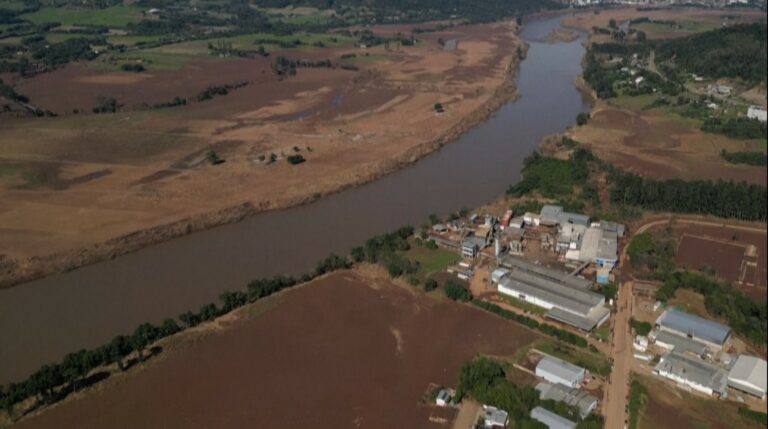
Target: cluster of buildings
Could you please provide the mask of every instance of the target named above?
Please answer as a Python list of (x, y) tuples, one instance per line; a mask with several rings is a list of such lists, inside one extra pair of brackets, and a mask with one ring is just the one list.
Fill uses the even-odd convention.
[(492, 273), (492, 280), (496, 278), (498, 290), (501, 293), (546, 309), (545, 317), (573, 326), (584, 331), (590, 331), (607, 321), (610, 315), (610, 309), (605, 304), (605, 296), (590, 290), (591, 282), (571, 274), (537, 265), (516, 257), (507, 255), (499, 260), (501, 268)]
[(728, 326), (674, 309), (668, 309), (656, 320), (654, 328), (647, 340), (640, 336), (635, 342), (635, 349), (645, 352), (650, 342), (664, 352), (652, 371), (657, 375), (671, 380), (688, 389), (709, 395), (727, 398), (729, 388), (763, 399), (766, 395), (767, 385), (766, 361), (760, 358), (740, 354), (735, 359), (725, 352), (731, 342), (732, 332)]
[[(565, 403), (576, 408), (581, 418), (585, 418), (596, 409), (598, 402), (597, 398), (580, 389), (586, 378), (586, 370), (563, 360), (550, 356), (546, 356), (536, 365), (535, 375), (545, 381), (537, 384), (535, 388), (541, 400), (552, 400)], [(574, 429), (578, 424), (541, 407), (536, 407), (531, 412), (531, 418), (544, 424), (551, 429)]]

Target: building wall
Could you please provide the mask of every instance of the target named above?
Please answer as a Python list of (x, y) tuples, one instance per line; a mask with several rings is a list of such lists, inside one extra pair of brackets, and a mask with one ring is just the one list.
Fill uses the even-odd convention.
[[(696, 336), (692, 336), (692, 340), (693, 339), (699, 342), (703, 343), (708, 346), (711, 350), (716, 352), (721, 350), (725, 344), (728, 344), (730, 340), (730, 336), (728, 337), (723, 345), (715, 343), (710, 342), (702, 338)], [(664, 331), (670, 332), (687, 338), (688, 336), (687, 332), (683, 332), (664, 326), (659, 325), (659, 328)]]
[(749, 383), (743, 382), (740, 380), (728, 378), (728, 386), (740, 391), (757, 397), (761, 399), (765, 399), (766, 393), (761, 391), (757, 387)]
[(691, 381), (692, 380), (685, 379), (673, 374), (665, 371), (658, 371), (658, 374), (663, 377), (670, 379), (682, 385), (690, 388), (699, 392), (704, 393), (708, 395), (713, 395), (714, 391), (710, 388), (696, 383)]
[(547, 309), (551, 309), (555, 307), (552, 303), (538, 298), (533, 296), (521, 294), (521, 293), (513, 289), (508, 288), (500, 284), (499, 284), (498, 288), (499, 292), (506, 294), (533, 304)]

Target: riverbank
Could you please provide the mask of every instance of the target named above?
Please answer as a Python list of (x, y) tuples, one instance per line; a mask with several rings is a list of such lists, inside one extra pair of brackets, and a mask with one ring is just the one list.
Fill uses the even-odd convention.
[[(260, 190), (242, 186), (240, 176), (233, 182), (244, 189), (219, 195), (206, 190), (200, 194), (211, 196), (208, 204), (202, 204), (196, 196), (189, 194), (193, 185), (201, 180), (217, 183), (216, 192), (232, 183), (232, 178), (221, 179), (215, 170), (213, 179), (196, 171), (194, 176), (186, 172), (182, 173), (186, 182), (176, 181), (172, 184), (154, 183), (142, 191), (177, 197), (179, 193), (185, 194), (177, 209), (159, 199), (157, 212), (144, 221), (124, 218), (120, 215), (107, 221), (95, 218), (99, 213), (87, 214), (61, 240), (65, 243), (77, 244), (91, 237), (107, 237), (93, 243), (71, 247), (50, 253), (39, 253), (50, 246), (20, 229), (8, 228), (0, 233), (7, 236), (9, 249), (28, 256), (22, 257), (0, 254), (0, 288), (6, 288), (57, 273), (61, 273), (133, 252), (145, 247), (218, 226), (241, 221), (260, 213), (294, 207), (310, 203), (326, 196), (374, 181), (410, 165), (454, 140), (491, 116), (503, 105), (516, 97), (516, 74), (527, 47), (517, 36), (519, 28), (511, 23), (506, 23), (512, 39), (489, 39), (496, 44), (492, 50), (503, 48), (505, 52), (495, 59), (505, 66), (499, 71), (492, 70), (479, 85), (464, 87), (453, 82), (452, 89), (466, 92), (461, 97), (444, 103), (447, 112), (437, 119), (441, 125), (424, 129), (403, 138), (393, 146), (373, 150), (370, 155), (354, 154), (354, 164), (337, 160), (348, 157), (349, 148), (332, 147), (327, 150), (321, 147), (314, 148), (299, 179), (295, 172), (284, 169), (274, 177), (275, 186)], [(394, 110), (417, 108), (398, 97), (383, 99), (382, 110), (366, 104), (363, 117), (377, 111), (376, 120), (387, 122)], [(483, 62), (490, 59), (479, 43), (468, 41), (470, 52), (458, 55), (458, 64)], [(239, 168), (236, 151), (220, 169), (236, 168), (238, 176), (250, 173)], [(39, 225), (27, 218), (18, 221), (21, 211), (8, 222), (26, 224), (24, 231), (37, 230)], [(371, 138), (362, 137), (366, 145), (387, 143), (394, 135), (377, 137), (375, 132)], [(447, 75), (454, 80), (466, 79), (466, 70), (451, 71)], [(132, 225), (142, 227), (109, 238), (111, 232), (124, 230)], [(84, 231), (81, 222), (95, 221), (94, 229)], [(199, 209), (211, 205), (226, 204), (221, 208), (206, 212)], [(340, 123), (339, 116), (327, 118), (330, 128)], [(417, 103), (420, 109), (429, 109), (429, 100), (422, 99)], [(341, 121), (349, 126), (361, 120), (351, 117)], [(392, 86), (388, 78), (374, 86)], [(192, 213), (180, 219), (176, 216), (188, 210)], [(390, 74), (407, 73), (402, 70), (389, 70)], [(348, 112), (345, 116), (359, 116), (360, 112)], [(317, 165), (314, 172), (306, 171), (312, 165)], [(132, 205), (139, 204), (130, 199), (125, 204)], [(451, 125), (446, 130), (439, 128), (447, 123)], [(281, 186), (281, 177), (289, 179)], [(326, 176), (331, 170), (336, 177)], [(400, 82), (401, 86), (409, 86), (408, 82)], [(406, 77), (392, 76), (400, 81)], [(152, 224), (170, 218), (174, 220)], [(248, 200), (241, 199), (248, 194)]]

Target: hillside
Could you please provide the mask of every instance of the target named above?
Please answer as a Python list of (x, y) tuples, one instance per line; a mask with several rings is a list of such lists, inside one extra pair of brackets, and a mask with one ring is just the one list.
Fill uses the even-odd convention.
[(767, 61), (766, 56), (766, 41), (768, 37), (766, 23), (739, 25), (714, 30), (688, 37), (660, 42), (656, 48), (656, 62), (671, 62), (677, 70), (692, 73), (711, 78), (740, 78), (746, 81), (755, 82), (764, 82), (766, 78)]

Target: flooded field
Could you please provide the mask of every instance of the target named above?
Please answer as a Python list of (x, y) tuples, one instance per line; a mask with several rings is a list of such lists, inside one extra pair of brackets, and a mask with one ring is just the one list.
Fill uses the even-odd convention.
[[(303, 428), (310, 427), (423, 428), (449, 427), (455, 412), (418, 403), (430, 383), (455, 387), (461, 364), (479, 354), (509, 355), (539, 337), (531, 331), (480, 310), (392, 284), (388, 279), (343, 271), (266, 300), (276, 302), (259, 315), (244, 315), (214, 334), (188, 343), (154, 362), (116, 382), (109, 381), (77, 399), (68, 401), (20, 424), (19, 428), (58, 428), (151, 427), (176, 428), (205, 427), (228, 428), (259, 427)], [(247, 306), (240, 314), (250, 312)]]

